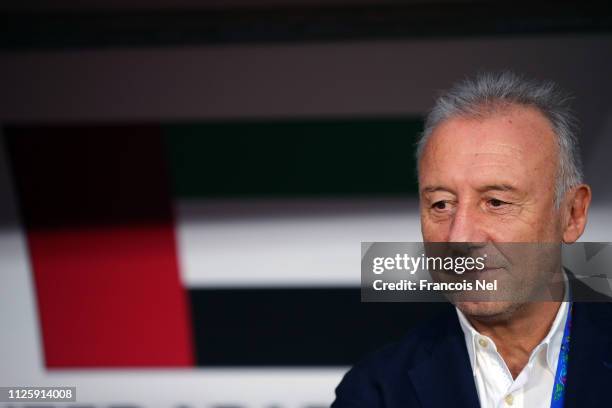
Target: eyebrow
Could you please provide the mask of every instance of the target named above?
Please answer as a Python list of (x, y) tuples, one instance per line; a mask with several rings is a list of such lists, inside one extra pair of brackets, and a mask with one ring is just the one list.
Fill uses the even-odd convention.
[(487, 185), (477, 189), (479, 192), (494, 191), (505, 191), (514, 192), (518, 190), (513, 186), (509, 184), (490, 184), (492, 185)]
[(450, 193), (454, 194), (456, 193), (452, 190), (448, 188), (444, 187), (440, 185), (434, 185), (432, 186), (427, 186), (421, 189), (421, 193), (431, 193), (439, 191), (451, 192)]

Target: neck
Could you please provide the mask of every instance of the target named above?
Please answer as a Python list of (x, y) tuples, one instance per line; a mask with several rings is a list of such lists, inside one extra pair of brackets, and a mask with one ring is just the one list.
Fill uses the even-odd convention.
[(546, 336), (550, 330), (562, 302), (529, 302), (521, 306), (513, 312), (510, 318), (498, 321), (489, 321), (470, 316), (466, 316), (475, 329), (480, 333), (489, 337), (494, 341), (498, 351), (515, 379), (527, 363), (533, 350)]

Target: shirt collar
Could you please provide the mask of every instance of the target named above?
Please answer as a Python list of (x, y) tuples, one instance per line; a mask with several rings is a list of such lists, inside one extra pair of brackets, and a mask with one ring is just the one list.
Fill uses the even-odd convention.
[[(551, 328), (546, 336), (534, 350), (539, 350), (544, 346), (546, 349), (546, 362), (548, 367), (555, 376), (562, 341), (569, 307), (569, 280), (563, 271), (564, 287), (564, 296)], [(469, 358), (473, 373), (474, 374), (476, 369), (475, 362), (476, 346), (478, 339), (483, 337), (472, 325), (461, 311), (455, 307), (457, 313), (460, 325), (463, 332), (467, 348)]]

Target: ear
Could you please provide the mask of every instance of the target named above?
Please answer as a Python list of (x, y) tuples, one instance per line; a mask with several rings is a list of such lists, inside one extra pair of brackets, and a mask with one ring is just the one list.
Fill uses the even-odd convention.
[(563, 242), (568, 244), (576, 241), (583, 233), (587, 223), (588, 211), (592, 196), (590, 187), (585, 184), (581, 184), (571, 190), (566, 197), (564, 209)]

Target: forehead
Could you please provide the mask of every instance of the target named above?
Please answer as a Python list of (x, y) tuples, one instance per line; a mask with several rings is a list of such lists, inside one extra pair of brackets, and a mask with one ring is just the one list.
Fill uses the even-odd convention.
[(421, 160), (419, 176), (422, 182), (436, 178), (438, 182), (453, 180), (458, 181), (483, 182), (500, 181), (503, 177), (513, 184), (527, 182), (536, 175), (548, 182), (552, 181), (546, 177), (554, 177), (557, 159), (557, 149), (556, 138), (549, 121), (535, 108), (514, 106), (484, 117), (455, 117), (445, 121), (435, 128), (426, 145)]

